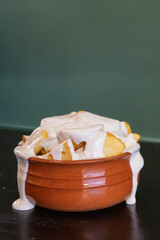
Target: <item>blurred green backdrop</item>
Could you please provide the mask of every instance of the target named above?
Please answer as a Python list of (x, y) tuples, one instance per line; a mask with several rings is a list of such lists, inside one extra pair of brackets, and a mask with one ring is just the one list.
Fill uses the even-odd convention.
[(0, 126), (31, 128), (39, 125), (40, 119), (49, 116), (67, 113), (73, 110), (85, 110), (118, 119), (128, 121), (132, 126), (133, 130), (140, 133), (146, 139), (160, 140), (160, 14), (160, 0), (136, 0), (132, 1), (126, 0), (115, 0), (111, 1), (101, 0), (50, 0), (46, 1), (34, 0), (23, 1), (9, 0), (4, 1), (0, 0)]

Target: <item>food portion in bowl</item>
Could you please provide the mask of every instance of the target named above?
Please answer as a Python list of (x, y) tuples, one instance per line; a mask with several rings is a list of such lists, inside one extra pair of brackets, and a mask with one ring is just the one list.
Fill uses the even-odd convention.
[(127, 122), (122, 122), (113, 119), (100, 116), (84, 111), (80, 111), (78, 112), (74, 112), (61, 116), (57, 116), (43, 119), (39, 127), (32, 132), (30, 136), (22, 135), (22, 140), (14, 150), (18, 163), (18, 185), (20, 198), (13, 203), (13, 208), (20, 210), (25, 210), (33, 208), (34, 204), (27, 199), (25, 192), (25, 181), (27, 176), (28, 166), (28, 159), (32, 157), (53, 161), (65, 161), (66, 163), (69, 161), (79, 161), (91, 159), (95, 159), (113, 157), (127, 152), (131, 153), (130, 161), (130, 165), (132, 172), (132, 191), (126, 202), (133, 205), (136, 201), (135, 196), (137, 188), (137, 181), (139, 172), (143, 166), (143, 159), (139, 151), (140, 147), (139, 143), (140, 135), (132, 132), (130, 126)]

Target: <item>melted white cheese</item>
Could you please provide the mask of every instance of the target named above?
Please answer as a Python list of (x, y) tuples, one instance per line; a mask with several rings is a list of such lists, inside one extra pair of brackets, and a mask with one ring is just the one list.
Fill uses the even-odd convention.
[[(33, 149), (36, 144), (38, 144), (43, 147), (48, 154), (51, 154), (55, 160), (62, 160), (62, 150), (64, 142), (67, 142), (72, 156), (72, 160), (79, 160), (86, 159), (101, 158), (105, 157), (103, 150), (104, 143), (106, 138), (106, 132), (110, 132), (120, 139), (125, 143), (126, 147), (124, 152), (131, 152), (130, 162), (130, 166), (132, 171), (132, 191), (130, 196), (126, 201), (127, 204), (133, 204), (137, 201), (135, 197), (137, 188), (137, 180), (139, 172), (143, 166), (144, 162), (142, 157), (139, 151), (140, 146), (135, 140), (132, 133), (128, 134), (127, 128), (124, 123), (113, 119), (100, 116), (87, 112), (72, 112), (72, 113), (61, 116), (46, 118), (41, 121), (40, 127), (34, 130), (30, 136), (27, 139), (25, 143), (20, 142), (20, 145), (15, 148), (14, 152), (17, 158), (18, 166), (18, 172), (17, 176), (18, 182), (18, 187), (20, 198), (13, 203), (13, 208), (17, 210), (27, 210), (32, 208), (35, 206), (27, 198), (25, 192), (25, 182), (27, 174), (28, 168), (28, 157), (36, 157)], [(71, 139), (77, 144), (84, 141), (86, 141), (85, 150), (82, 148), (75, 151)], [(43, 138), (43, 133), (44, 129), (48, 134), (48, 138)], [(37, 156), (38, 157), (43, 158), (47, 157), (47, 154), (42, 156)]]

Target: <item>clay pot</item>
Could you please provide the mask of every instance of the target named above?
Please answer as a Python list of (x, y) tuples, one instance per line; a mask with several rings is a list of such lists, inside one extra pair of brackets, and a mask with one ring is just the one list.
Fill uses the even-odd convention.
[(56, 161), (37, 158), (29, 158), (29, 166), (25, 185), (26, 189), (26, 194), (29, 200), (36, 203), (39, 206), (50, 209), (64, 211), (87, 211), (105, 208), (119, 203), (125, 200), (130, 195), (132, 188), (132, 173), (129, 162), (131, 153), (123, 153), (123, 154), (113, 157), (97, 159), (73, 161)]

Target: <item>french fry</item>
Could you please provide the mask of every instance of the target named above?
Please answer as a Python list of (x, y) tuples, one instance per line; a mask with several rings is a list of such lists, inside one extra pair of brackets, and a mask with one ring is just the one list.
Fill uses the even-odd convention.
[(142, 136), (136, 133), (133, 133), (133, 135), (134, 139), (138, 142), (140, 139), (141, 137)]
[(66, 141), (63, 145), (62, 152), (62, 160), (72, 160), (72, 155), (69, 147), (67, 142)]
[(125, 120), (124, 123), (127, 129), (129, 135), (129, 133), (132, 133), (132, 131), (130, 126)]
[(78, 144), (75, 143), (73, 139), (72, 142), (72, 143), (75, 151), (82, 147), (83, 147), (83, 151), (84, 151), (86, 142), (85, 141), (81, 142)]
[(118, 138), (112, 134), (108, 132), (107, 133), (107, 134), (104, 145), (103, 149), (104, 153), (105, 156), (108, 157), (115, 156), (120, 154), (124, 151), (125, 147), (125, 144)]

